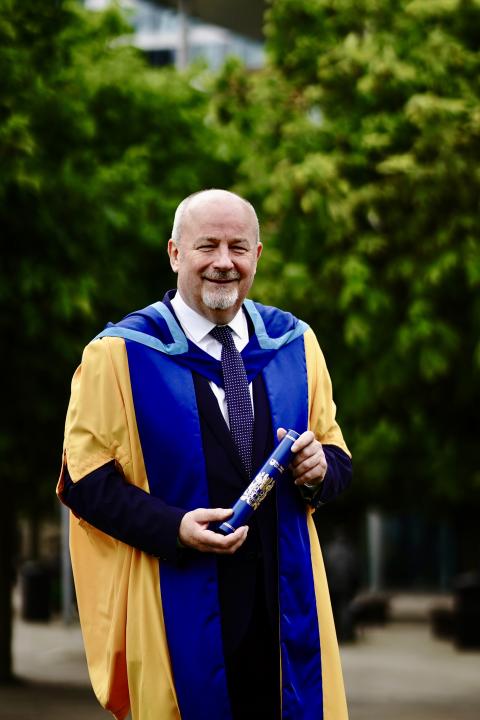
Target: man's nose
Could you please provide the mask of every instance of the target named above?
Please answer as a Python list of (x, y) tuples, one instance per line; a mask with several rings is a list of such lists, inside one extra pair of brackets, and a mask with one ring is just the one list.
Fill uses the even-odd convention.
[(220, 245), (217, 248), (214, 259), (214, 266), (219, 269), (224, 271), (232, 269), (234, 266), (228, 246)]

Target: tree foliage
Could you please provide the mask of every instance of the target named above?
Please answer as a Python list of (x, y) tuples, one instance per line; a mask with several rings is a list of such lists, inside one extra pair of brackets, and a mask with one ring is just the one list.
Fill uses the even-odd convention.
[(251, 78), (233, 61), (223, 70), (215, 99), (216, 115), (230, 141), (238, 168), (237, 187), (254, 199), (262, 210), (267, 268), (256, 287), (264, 299), (295, 308), (317, 330), (333, 374), (342, 421), (355, 456), (357, 491), (362, 498), (389, 503), (472, 501), (480, 495), (474, 396), (478, 397), (480, 369), (480, 244), (479, 239), (480, 153), (480, 4), (474, 0), (415, 0), (411, 2), (363, 0), (275, 0), (267, 16), (269, 63), (263, 74)]

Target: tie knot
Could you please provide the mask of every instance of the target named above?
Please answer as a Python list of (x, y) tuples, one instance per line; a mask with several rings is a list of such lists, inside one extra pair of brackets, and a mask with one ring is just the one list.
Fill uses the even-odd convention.
[(235, 347), (232, 335), (232, 329), (227, 325), (218, 325), (210, 331), (210, 334), (226, 348)]

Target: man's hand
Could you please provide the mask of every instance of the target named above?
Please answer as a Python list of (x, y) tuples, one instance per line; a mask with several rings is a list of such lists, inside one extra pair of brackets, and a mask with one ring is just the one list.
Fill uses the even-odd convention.
[(227, 537), (208, 529), (209, 524), (213, 522), (222, 522), (230, 517), (234, 512), (230, 509), (205, 509), (201, 508), (186, 513), (182, 519), (179, 530), (179, 539), (183, 545), (197, 550), (201, 552), (210, 552), (222, 554), (232, 554), (242, 545), (246, 538), (248, 530), (248, 526), (242, 526)]
[[(310, 431), (306, 431), (299, 436), (292, 446), (292, 451), (296, 454), (290, 466), (296, 485), (303, 485), (314, 486), (320, 484), (324, 479), (327, 469), (327, 464), (321, 443), (315, 439), (314, 433)], [(277, 437), (279, 441), (286, 435), (287, 431), (283, 428), (277, 428)]]

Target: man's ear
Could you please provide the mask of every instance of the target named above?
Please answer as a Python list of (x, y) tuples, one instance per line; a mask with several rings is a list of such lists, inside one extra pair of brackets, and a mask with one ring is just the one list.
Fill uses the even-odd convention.
[(257, 266), (258, 261), (262, 253), (263, 247), (262, 243), (260, 242), (258, 242), (256, 248), (256, 262), (255, 264), (254, 275), (256, 274)]
[(175, 242), (170, 238), (168, 242), (167, 249), (169, 255), (171, 268), (172, 268), (173, 272), (178, 273), (178, 265), (179, 263), (178, 258), (179, 250)]

